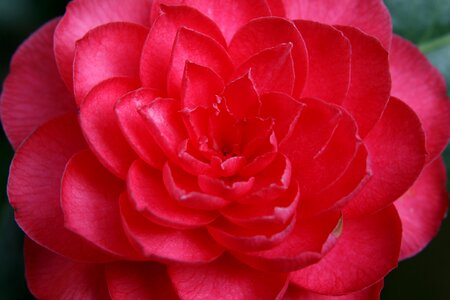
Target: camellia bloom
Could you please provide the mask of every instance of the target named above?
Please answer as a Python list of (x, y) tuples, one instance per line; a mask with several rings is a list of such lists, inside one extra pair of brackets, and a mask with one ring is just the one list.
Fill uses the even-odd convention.
[(418, 253), (435, 235), (447, 209), (446, 176), (440, 154), (450, 138), (450, 108), (443, 79), (412, 44), (392, 34), (390, 15), (381, 0), (346, 1), (270, 0), (76, 0), (69, 4), (65, 15), (44, 25), (19, 48), (13, 59), (1, 99), (1, 118), (6, 134), (16, 151), (7, 188), (17, 223), (25, 232), (26, 276), (30, 290), (39, 299), (333, 299), (378, 299), (385, 275), (403, 259)]

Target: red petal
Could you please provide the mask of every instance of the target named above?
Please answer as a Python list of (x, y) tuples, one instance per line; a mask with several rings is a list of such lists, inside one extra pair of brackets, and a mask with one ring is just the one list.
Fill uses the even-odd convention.
[(179, 229), (183, 229), (199, 227), (211, 223), (216, 217), (216, 213), (193, 210), (180, 205), (173, 200), (165, 190), (161, 172), (153, 170), (147, 166), (144, 162), (137, 160), (131, 167), (128, 176), (127, 182), (130, 199), (137, 211), (141, 213), (154, 222), (161, 225)]
[(129, 93), (122, 97), (115, 105), (115, 110), (120, 128), (128, 142), (137, 154), (150, 165), (156, 168), (161, 169), (166, 159), (165, 156), (153, 138), (150, 131), (147, 127), (139, 112), (140, 108), (151, 103), (158, 95), (155, 90), (143, 88)]
[(266, 117), (270, 117), (275, 120), (274, 129), (279, 144), (283, 143), (284, 140), (290, 136), (297, 123), (304, 106), (304, 105), (287, 94), (275, 93), (269, 93), (261, 96), (261, 116)]
[(351, 44), (351, 79), (350, 86), (347, 97), (343, 103), (343, 107), (349, 111), (355, 119), (358, 125), (358, 132), (361, 137), (364, 137), (380, 118), (384, 110), (389, 99), (391, 86), (389, 69), (388, 52), (381, 46), (377, 40), (369, 36), (354, 28), (338, 26), (338, 29), (342, 31), (349, 40)]
[(25, 255), (26, 277), (29, 289), (36, 298), (53, 300), (64, 299), (78, 299), (95, 300), (110, 299), (106, 283), (104, 272), (104, 265), (100, 264), (92, 264), (77, 262), (64, 258), (39, 246), (26, 237), (24, 248)]
[(282, 153), (292, 154), (292, 157), (299, 157), (296, 159), (308, 161), (318, 153), (329, 140), (339, 123), (342, 113), (339, 107), (319, 100), (307, 99), (302, 99), (302, 101), (307, 101), (307, 105), (303, 109), (298, 121), (292, 129), (291, 135), (279, 146)]
[(418, 179), (410, 189), (394, 203), (399, 213), (403, 229), (403, 237), (400, 255), (400, 259), (404, 259), (415, 255), (423, 249), (437, 233), (442, 221), (446, 214), (448, 206), (448, 194), (446, 188), (446, 177), (445, 166), (442, 159), (437, 159), (424, 169)]
[(139, 78), (139, 63), (143, 45), (149, 30), (142, 26), (130, 23), (111, 23), (96, 28), (88, 32), (81, 40), (77, 41), (73, 66), (74, 70), (74, 91), (77, 103), (80, 104), (92, 88), (102, 81), (114, 77), (129, 77), (137, 81)]
[(242, 300), (253, 299), (278, 299), (284, 292), (287, 285), (287, 279), (285, 274), (279, 273), (272, 273), (257, 271), (238, 262), (234, 259), (228, 256), (224, 256), (212, 263), (201, 266), (170, 266), (168, 270), (176, 291), (182, 300), (206, 299), (215, 299), (219, 300), (230, 299)]
[(270, 203), (288, 189), (291, 181), (291, 177), (292, 169), (290, 160), (282, 154), (278, 154), (274, 159), (273, 162), (262, 171), (255, 176), (255, 182), (252, 190), (250, 194), (243, 198), (236, 199), (236, 202), (245, 204), (258, 203), (264, 204), (265, 203)]
[(176, 294), (166, 270), (165, 266), (157, 263), (142, 263), (144, 262), (136, 263), (123, 262), (123, 263), (108, 264), (105, 270), (109, 293), (112, 299), (117, 300), (142, 299), (155, 300), (175, 300), (179, 299)]
[(262, 228), (252, 229), (239, 226), (225, 220), (218, 220), (207, 227), (209, 234), (220, 244), (228, 249), (240, 252), (244, 252), (261, 251), (273, 248), (277, 245), (284, 242), (287, 237), (292, 233), (295, 225), (295, 215), (292, 220), (280, 228)]
[(312, 195), (306, 195), (302, 197), (301, 215), (317, 215), (325, 211), (337, 208), (339, 209), (346, 205), (365, 185), (372, 175), (369, 165), (367, 150), (363, 143), (359, 147), (355, 156), (343, 175), (335, 182), (330, 186)]
[(310, 20), (332, 25), (336, 24), (341, 25), (346, 25), (358, 28), (368, 34), (377, 38), (383, 44), (384, 48), (389, 49), (390, 47), (392, 35), (392, 27), (390, 14), (383, 2), (379, 0), (369, 0), (363, 1), (345, 0), (341, 1), (329, 0), (325, 0), (318, 2), (312, 2), (309, 0), (281, 0), (284, 4), (287, 17), (291, 19), (301, 19)]
[(275, 16), (285, 17), (285, 11), (284, 4), (281, 2), (283, 1), (275, 0), (266, 0), (270, 8), (272, 15)]
[(345, 213), (351, 215), (363, 215), (380, 209), (387, 206), (403, 194), (414, 182), (422, 170), (426, 156), (424, 134), (419, 119), (415, 114), (406, 104), (395, 98), (391, 98), (381, 120), (377, 124), (368, 135), (365, 139), (364, 142), (368, 150), (373, 175), (359, 194), (358, 193), (345, 209)]
[(17, 148), (36, 128), (55, 117), (71, 111), (75, 111), (76, 107), (72, 96), (67, 90), (59, 75), (53, 54), (53, 33), (59, 20), (55, 19), (44, 25), (22, 44), (13, 57), (10, 68), (10, 72), (4, 81), (0, 104), (1, 121), (6, 134), (13, 147)]
[(215, 22), (221, 30), (227, 42), (229, 42), (237, 30), (252, 19), (270, 15), (270, 10), (267, 4), (264, 0), (251, 0), (243, 1), (223, 0), (219, 2), (207, 0), (153, 0), (152, 15), (153, 21), (159, 12), (161, 4), (175, 5), (179, 5), (183, 4), (195, 8)]
[(176, 160), (182, 141), (185, 140), (186, 134), (185, 129), (181, 120), (181, 115), (179, 114), (177, 101), (173, 99), (163, 98), (157, 98), (149, 104), (142, 107), (140, 109), (141, 116), (145, 118), (148, 127), (155, 141), (169, 158)]
[(443, 77), (435, 67), (433, 67), (414, 45), (398, 36), (394, 36), (390, 56), (390, 62), (392, 81), (392, 95), (399, 98), (409, 105), (417, 114), (424, 128), (428, 155), (427, 162), (431, 161), (440, 154), (447, 144), (450, 137), (450, 104), (448, 100), (445, 81)]
[(136, 158), (136, 155), (127, 142), (122, 133), (118, 124), (114, 110), (115, 105), (122, 95), (136, 88), (137, 84), (132, 80), (125, 78), (113, 78), (97, 85), (86, 97), (80, 108), (80, 124), (87, 141), (90, 147), (105, 167), (117, 176), (121, 178), (125, 178), (129, 167)]
[(111, 259), (110, 257), (80, 237), (64, 227), (63, 212), (60, 205), (60, 198), (61, 178), (67, 162), (73, 154), (87, 147), (84, 141), (75, 115), (67, 115), (48, 122), (36, 130), (33, 135), (28, 138), (17, 151), (11, 165), (8, 187), (8, 195), (11, 205), (15, 211), (15, 219), (18, 224), (32, 240), (45, 247), (60, 254), (77, 260), (92, 261), (103, 261)]
[(253, 83), (249, 73), (246, 73), (243, 77), (239, 78), (228, 84), (225, 90), (223, 95), (225, 98), (227, 107), (232, 115), (239, 119), (255, 117), (259, 114), (260, 107), (261, 103), (260, 103), (258, 94), (255, 89), (254, 83)]
[(229, 52), (235, 65), (239, 66), (254, 55), (268, 48), (272, 48), (282, 44), (292, 44), (291, 52), (295, 71), (295, 82), (294, 95), (299, 95), (304, 86), (308, 70), (308, 56), (303, 39), (293, 23), (285, 19), (270, 17), (259, 18), (248, 23), (237, 32), (230, 43)]
[(305, 42), (308, 55), (308, 61), (309, 67), (307, 76), (305, 86), (302, 92), (302, 97), (313, 97), (339, 104), (342, 103), (346, 96), (349, 88), (350, 82), (351, 48), (349, 41), (342, 33), (331, 26), (315, 22), (300, 20), (296, 20), (295, 24), (300, 32)]
[(185, 73), (183, 77), (181, 97), (182, 105), (183, 109), (191, 110), (198, 107), (209, 108), (216, 102), (216, 95), (221, 95), (224, 89), (224, 82), (212, 69), (188, 62), (186, 62)]
[(111, 174), (101, 165), (90, 151), (84, 150), (74, 155), (67, 164), (62, 180), (61, 193), (61, 204), (64, 214), (65, 227), (69, 229), (83, 237), (105, 251), (121, 257), (130, 258), (139, 258), (137, 252), (132, 248), (125, 235), (121, 225), (119, 210), (119, 196), (125, 187), (123, 182), (119, 180)]
[(224, 217), (233, 223), (248, 228), (268, 228), (271, 226), (282, 226), (287, 224), (291, 220), (297, 210), (297, 206), (300, 195), (298, 184), (292, 184), (288, 191), (281, 196), (272, 203), (266, 204), (256, 203), (252, 205), (244, 205), (237, 203), (231, 205), (222, 210), (221, 213)]
[(177, 35), (174, 44), (167, 77), (167, 88), (169, 96), (177, 96), (179, 95), (186, 62), (187, 61), (210, 68), (222, 78), (227, 79), (232, 72), (233, 66), (227, 52), (221, 45), (211, 38), (199, 32), (183, 27), (177, 31)]
[(278, 46), (264, 50), (253, 56), (239, 67), (235, 73), (234, 79), (248, 72), (259, 94), (262, 94), (268, 92), (278, 92), (285, 93), (289, 95), (293, 93), (294, 86), (296, 79), (292, 56), (292, 44), (280, 44)]
[(361, 291), (358, 291), (353, 293), (340, 296), (336, 296), (322, 295), (311, 292), (300, 288), (290, 284), (284, 297), (283, 300), (299, 300), (297, 299), (306, 300), (379, 300), (380, 298), (381, 291), (384, 285), (383, 281), (381, 281)]
[[(140, 72), (143, 85), (147, 87), (152, 87), (164, 92), (166, 88), (166, 79), (173, 47), (178, 30), (182, 27), (189, 28), (208, 36), (213, 39), (221, 45), (225, 47), (226, 43), (217, 25), (201, 13), (192, 7), (180, 6), (158, 6), (162, 1), (153, 1), (154, 9), (158, 10), (160, 14), (153, 24), (149, 35), (145, 43), (143, 53), (141, 60), (141, 67)], [(181, 0), (180, 3), (172, 3), (175, 4), (181, 4)], [(164, 1), (166, 3), (172, 1)]]
[(64, 15), (55, 32), (55, 55), (59, 70), (67, 86), (71, 89), (73, 72), (72, 70), (75, 51), (75, 43), (80, 39), (89, 31), (94, 28), (103, 24), (114, 22), (129, 22), (150, 26), (149, 18), (151, 2), (147, 0), (138, 0), (131, 3), (127, 0), (98, 0), (94, 1), (88, 0), (77, 0), (72, 1), (68, 4)]
[(176, 263), (185, 263), (192, 264), (207, 263), (214, 260), (222, 254), (223, 250), (209, 235), (203, 228), (199, 229), (185, 230), (177, 230), (157, 225), (151, 222), (132, 208), (126, 195), (124, 193), (120, 200), (120, 206), (123, 226), (129, 238), (141, 251), (146, 257), (167, 263), (173, 262)]
[(170, 195), (181, 205), (191, 208), (205, 210), (215, 210), (224, 207), (230, 203), (229, 201), (221, 197), (211, 195), (200, 192), (196, 178), (184, 172), (180, 169), (167, 164), (163, 167), (163, 178), (165, 186)]
[(257, 269), (267, 270), (277, 272), (288, 272), (295, 271), (317, 262), (330, 250), (338, 237), (342, 229), (340, 219), (341, 214), (337, 212), (333, 212), (311, 220), (298, 220), (293, 231), (282, 243), (275, 247), (266, 251), (254, 252), (244, 254), (236, 253), (235, 256), (245, 263)]
[(359, 219), (347, 220), (344, 215), (343, 226), (343, 231), (335, 246), (317, 263), (295, 272), (291, 273), (291, 283), (320, 294), (339, 295), (351, 293), (362, 289), (380, 280), (393, 268), (397, 265), (398, 256), (400, 248), (401, 234), (401, 222), (393, 205), (372, 215), (367, 215)]
[[(291, 161), (297, 179), (300, 185), (300, 189), (304, 195), (315, 193), (331, 185), (343, 174), (350, 164), (355, 156), (358, 145), (360, 143), (355, 122), (351, 116), (341, 109), (338, 123), (327, 140), (326, 140), (321, 149), (309, 157), (304, 148), (308, 147), (301, 143), (290, 144), (288, 149), (287, 141), (284, 145), (285, 152)], [(319, 119), (313, 120), (313, 123), (308, 124), (309, 120), (302, 120), (303, 113), (298, 123), (301, 127), (297, 127), (292, 136), (297, 134), (312, 138), (313, 140), (322, 139), (322, 137), (313, 137), (311, 133), (315, 132), (319, 129), (308, 127), (320, 120)], [(305, 100), (307, 104), (317, 105), (319, 102)], [(329, 124), (317, 124), (321, 127), (325, 127)], [(335, 123), (332, 119), (325, 122)], [(311, 143), (311, 141), (305, 141), (305, 143)], [(306, 107), (305, 112), (308, 112)], [(328, 131), (329, 128), (324, 128)], [(299, 131), (303, 128), (303, 131)]]

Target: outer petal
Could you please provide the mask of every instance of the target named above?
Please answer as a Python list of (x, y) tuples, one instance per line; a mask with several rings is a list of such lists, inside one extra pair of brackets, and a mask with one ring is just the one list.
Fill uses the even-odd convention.
[(246, 23), (255, 18), (270, 15), (270, 10), (265, 0), (249, 0), (237, 1), (229, 0), (221, 1), (199, 0), (153, 0), (152, 15), (153, 21), (159, 12), (160, 4), (177, 5), (183, 4), (195, 8), (214, 21), (221, 30), (227, 42), (229, 42), (237, 30)]
[(223, 250), (208, 234), (205, 229), (178, 230), (157, 225), (151, 222), (132, 208), (126, 195), (122, 194), (120, 201), (120, 206), (123, 226), (130, 240), (146, 257), (167, 263), (197, 264), (204, 263), (208, 263), (214, 260), (222, 254)]
[(175, 300), (179, 299), (176, 294), (172, 286), (170, 279), (167, 274), (166, 267), (157, 263), (134, 263), (124, 262), (122, 263), (110, 264), (106, 266), (106, 275), (109, 293), (113, 300), (145, 299), (152, 300)]
[(136, 88), (138, 84), (127, 78), (113, 78), (97, 85), (87, 96), (81, 106), (80, 111), (80, 124), (87, 141), (90, 147), (105, 167), (117, 176), (121, 178), (125, 178), (129, 167), (136, 158), (136, 154), (131, 148), (124, 137), (120, 129), (114, 110), (115, 105), (121, 96)]
[(119, 212), (119, 195), (125, 188), (123, 182), (119, 180), (102, 167), (95, 157), (88, 149), (75, 154), (67, 164), (62, 181), (61, 194), (61, 203), (64, 214), (65, 226), (69, 229), (85, 238), (104, 250), (115, 255), (127, 258), (139, 258), (138, 254), (128, 241), (121, 226), (121, 222)]
[(199, 227), (210, 223), (218, 216), (213, 212), (208, 212), (190, 209), (182, 206), (170, 197), (164, 186), (161, 172), (152, 170), (144, 162), (137, 160), (130, 169), (127, 182), (130, 199), (137, 211), (141, 212), (148, 218), (154, 222), (161, 225), (179, 229), (183, 229)]
[(150, 165), (156, 168), (162, 168), (166, 158), (162, 151), (157, 144), (151, 134), (151, 132), (145, 125), (145, 123), (139, 112), (140, 108), (153, 102), (157, 97), (157, 91), (150, 89), (142, 88), (127, 94), (120, 99), (115, 106), (115, 110), (120, 128), (128, 142), (138, 155), (141, 158)]
[(272, 273), (257, 271), (240, 263), (228, 256), (224, 256), (215, 262), (201, 266), (173, 266), (169, 267), (169, 274), (177, 292), (182, 300), (214, 299), (221, 300), (225, 299), (242, 300), (277, 299), (283, 294), (287, 284), (286, 275), (281, 273)]
[(73, 154), (87, 147), (82, 136), (75, 115), (67, 115), (48, 122), (35, 131), (17, 151), (11, 165), (8, 187), (8, 195), (11, 205), (15, 211), (15, 219), (18, 224), (32, 240), (60, 254), (77, 260), (94, 261), (104, 261), (112, 258), (77, 235), (65, 228), (60, 202), (61, 180), (66, 163)]
[(428, 165), (414, 184), (407, 192), (394, 203), (397, 209), (401, 219), (403, 228), (403, 235), (400, 259), (404, 259), (413, 256), (423, 249), (437, 233), (442, 220), (445, 216), (448, 206), (448, 194), (446, 190), (446, 179), (445, 166), (441, 157)]
[(17, 148), (27, 136), (42, 124), (55, 117), (76, 109), (73, 98), (67, 90), (59, 76), (53, 53), (53, 33), (59, 20), (57, 19), (46, 24), (25, 41), (17, 51), (12, 60), (9, 74), (5, 80), (3, 87), (3, 91), (0, 102), (0, 116), (3, 127), (13, 147)]
[[(344, 173), (351, 163), (356, 154), (360, 142), (357, 132), (357, 127), (352, 117), (338, 106), (315, 100), (311, 100), (305, 99), (307, 106), (301, 116), (290, 138), (281, 147), (282, 151), (288, 156), (292, 163), (294, 172), (294, 178), (297, 178), (300, 185), (300, 189), (304, 195), (311, 195), (333, 184)], [(323, 117), (328, 115), (331, 110), (337, 110), (336, 115), (331, 114), (330, 119), (322, 121)], [(338, 118), (337, 122), (333, 119)]]
[(224, 79), (228, 79), (231, 74), (233, 66), (227, 52), (221, 45), (211, 38), (206, 35), (200, 33), (184, 27), (177, 31), (178, 32), (174, 43), (171, 60), (169, 66), (169, 71), (167, 77), (167, 88), (169, 96), (179, 96), (181, 87), (182, 80), (185, 68), (186, 61), (207, 67), (214, 71)]
[(85, 35), (89, 31), (94, 28), (103, 24), (114, 22), (129, 22), (149, 26), (151, 22), (149, 17), (150, 11), (151, 1), (145, 0), (137, 0), (131, 2), (127, 0), (99, 0), (95, 1), (87, 0), (76, 0), (70, 2), (67, 6), (65, 14), (57, 28), (55, 34), (55, 55), (59, 70), (67, 86), (72, 89), (72, 69), (75, 51), (75, 43)]
[(166, 88), (166, 79), (171, 57), (173, 45), (178, 31), (181, 27), (186, 27), (201, 33), (213, 39), (225, 48), (226, 45), (225, 40), (216, 24), (204, 15), (192, 7), (180, 6), (166, 6), (164, 5), (156, 9), (161, 10), (160, 14), (153, 24), (148, 37), (145, 43), (141, 60), (140, 73), (142, 82), (145, 87), (152, 87), (164, 92)]
[(429, 162), (438, 156), (446, 146), (450, 137), (450, 103), (446, 94), (446, 85), (443, 76), (427, 60), (413, 44), (397, 36), (394, 36), (390, 56), (390, 63), (392, 79), (392, 95), (399, 98), (409, 105), (416, 113), (421, 121), (426, 135), (427, 151), (429, 155), (427, 161)]
[(301, 34), (304, 40), (308, 54), (308, 61), (309, 67), (307, 76), (305, 86), (302, 92), (302, 97), (313, 97), (339, 104), (343, 102), (348, 91), (350, 83), (351, 51), (351, 46), (348, 40), (342, 33), (331, 26), (314, 22), (302, 20), (296, 20), (295, 23)]
[(24, 249), (25, 255), (26, 277), (29, 289), (35, 297), (41, 299), (58, 300), (62, 299), (91, 300), (105, 300), (110, 299), (109, 296), (104, 273), (104, 265), (100, 264), (92, 264), (76, 262), (62, 257), (39, 246), (26, 237)]
[(281, 44), (292, 44), (292, 56), (294, 67), (296, 83), (295, 81), (294, 95), (298, 96), (302, 90), (307, 76), (308, 68), (308, 54), (302, 37), (293, 23), (283, 18), (265, 17), (256, 19), (243, 26), (235, 35), (229, 45), (229, 52), (233, 61), (237, 66), (243, 63), (252, 56), (266, 49), (275, 47)]
[(249, 73), (259, 94), (270, 92), (276, 92), (285, 93), (289, 95), (293, 93), (296, 80), (295, 75), (294, 64), (292, 56), (292, 44), (280, 44), (272, 48), (266, 49), (255, 55), (238, 67), (234, 75), (234, 78), (240, 77), (246, 73)]
[(373, 174), (366, 185), (361, 191), (345, 208), (345, 213), (350, 216), (363, 215), (380, 209), (387, 206), (403, 194), (414, 182), (420, 173), (424, 165), (426, 152), (424, 136), (422, 127), (418, 118), (412, 110), (405, 104), (399, 100), (391, 98), (381, 120), (377, 124), (368, 135), (365, 139), (364, 142), (368, 150), (371, 167)]
[(340, 295), (360, 290), (382, 279), (390, 270), (396, 266), (401, 243), (401, 222), (395, 209), (392, 205), (387, 208), (375, 214), (358, 219), (348, 220), (344, 217), (343, 233), (332, 250), (317, 263), (301, 270), (291, 273), (291, 282), (296, 285), (321, 294)]
[(223, 79), (212, 70), (208, 68), (193, 63), (187, 62), (185, 68), (182, 84), (181, 95), (181, 99), (182, 107), (188, 111), (193, 110), (198, 107), (208, 108), (217, 102), (216, 95), (221, 95), (224, 89), (224, 84)]
[(143, 45), (148, 33), (148, 29), (139, 25), (128, 23), (111, 23), (96, 28), (88, 32), (81, 40), (77, 41), (73, 67), (74, 93), (78, 104), (80, 104), (91, 89), (99, 83), (107, 79), (114, 77), (129, 77), (137, 81), (139, 78), (139, 64)]
[(311, 292), (292, 285), (289, 286), (283, 300), (299, 300), (297, 299), (306, 300), (379, 300), (380, 298), (381, 291), (384, 285), (383, 281), (381, 281), (365, 289), (364, 290), (341, 296), (336, 296), (322, 295)]
[(391, 44), (392, 30), (391, 18), (389, 12), (384, 4), (382, 0), (367, 0), (363, 1), (345, 0), (340, 1), (330, 0), (317, 1), (303, 0), (281, 0), (284, 4), (287, 17), (291, 19), (301, 19), (310, 20), (332, 25), (345, 25), (355, 27), (378, 39), (383, 45), (385, 49), (389, 49)]
[(348, 94), (343, 103), (343, 107), (349, 111), (355, 119), (358, 125), (358, 132), (361, 137), (364, 137), (380, 118), (385, 108), (390, 96), (390, 85), (391, 87), (389, 68), (388, 53), (377, 40), (354, 28), (339, 26), (338, 29), (342, 31), (349, 40), (351, 44), (351, 80)]

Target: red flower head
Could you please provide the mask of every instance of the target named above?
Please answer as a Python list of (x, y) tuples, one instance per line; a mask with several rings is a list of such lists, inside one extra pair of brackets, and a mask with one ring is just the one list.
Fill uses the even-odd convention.
[(43, 26), (23, 44), (14, 57), (4, 88), (1, 105), (2, 124), (15, 150), (7, 192), (18, 223), (27, 235), (25, 247), (28, 286), (37, 298), (53, 299), (333, 299), (332, 295), (350, 294), (351, 299), (377, 299), (385, 276), (399, 261), (420, 251), (436, 233), (447, 208), (444, 167), (439, 155), (449, 140), (450, 108), (443, 79), (414, 46), (391, 33), (391, 19), (381, 0), (354, 1), (260, 0), (132, 0), (71, 1), (64, 16)]

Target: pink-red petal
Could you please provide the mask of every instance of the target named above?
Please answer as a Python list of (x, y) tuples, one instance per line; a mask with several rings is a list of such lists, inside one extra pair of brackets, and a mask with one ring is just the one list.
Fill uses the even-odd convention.
[(81, 104), (91, 89), (99, 83), (107, 79), (115, 77), (128, 77), (138, 81), (139, 79), (139, 64), (143, 45), (148, 33), (148, 29), (140, 25), (129, 23), (109, 23), (96, 28), (90, 31), (81, 39), (77, 42), (73, 65), (74, 92), (77, 104)]
[(202, 0), (153, 0), (152, 15), (153, 21), (159, 13), (161, 4), (176, 5), (185, 5), (193, 7), (208, 17), (216, 23), (221, 30), (227, 42), (229, 42), (237, 30), (252, 19), (270, 15), (270, 10), (265, 0), (247, 0), (243, 1), (223, 0), (219, 2), (218, 1)]
[(247, 73), (248, 73), (254, 83), (255, 87), (259, 94), (270, 92), (278, 92), (292, 95), (294, 91), (295, 81), (296, 83), (294, 64), (292, 56), (292, 43), (283, 43), (272, 48), (266, 49), (253, 56), (237, 68), (234, 74), (234, 78), (237, 78)]
[(123, 96), (115, 105), (115, 110), (120, 128), (122, 132), (129, 144), (138, 155), (141, 158), (150, 165), (157, 169), (161, 169), (166, 159), (164, 154), (152, 136), (151, 132), (147, 127), (144, 120), (139, 112), (140, 108), (151, 103), (157, 98), (158, 94), (155, 90), (152, 89), (142, 88), (129, 93)]
[(73, 154), (87, 147), (85, 143), (75, 115), (70, 114), (55, 119), (45, 124), (36, 130), (34, 134), (27, 139), (17, 151), (11, 165), (8, 187), (8, 195), (10, 203), (15, 211), (15, 220), (28, 236), (37, 243), (57, 253), (80, 261), (104, 261), (112, 258), (79, 236), (65, 228), (62, 210), (60, 204), (60, 198), (61, 180), (66, 164)]
[(127, 22), (139, 24), (146, 26), (150, 26), (150, 10), (151, 2), (147, 0), (138, 0), (131, 2), (127, 0), (99, 0), (95, 1), (87, 0), (76, 0), (70, 2), (67, 6), (65, 14), (58, 26), (55, 32), (55, 55), (59, 71), (67, 86), (72, 90), (73, 64), (76, 42), (84, 36), (87, 32), (96, 27), (107, 23), (116, 22)]
[(309, 61), (307, 51), (302, 37), (293, 23), (286, 19), (273, 17), (257, 18), (239, 29), (229, 46), (229, 52), (232, 59), (237, 67), (254, 55), (266, 49), (275, 47), (281, 44), (292, 44), (292, 48), (291, 52), (294, 66), (295, 80), (294, 95), (298, 96), (303, 89), (309, 68)]
[(390, 53), (390, 68), (392, 79), (392, 89), (391, 94), (408, 104), (417, 114), (424, 128), (428, 153), (427, 162), (429, 162), (436, 158), (443, 150), (449, 141), (450, 135), (450, 101), (448, 100), (445, 80), (438, 70), (429, 63), (423, 54), (411, 43), (397, 36), (394, 36)]
[(105, 300), (110, 299), (106, 283), (103, 264), (92, 264), (73, 261), (58, 255), (41, 247), (28, 238), (25, 238), (25, 246), (24, 244), (26, 276), (28, 287), (34, 296), (39, 299), (47, 299), (51, 300), (68, 299)]
[(344, 218), (343, 223), (343, 231), (335, 246), (317, 263), (295, 272), (291, 272), (291, 283), (320, 294), (339, 295), (351, 293), (365, 288), (379, 281), (392, 269), (396, 266), (400, 249), (401, 237), (401, 223), (395, 208), (392, 205), (374, 214), (351, 220)]
[(136, 154), (132, 149), (123, 135), (118, 123), (114, 108), (118, 100), (124, 95), (138, 86), (136, 82), (127, 78), (113, 78), (97, 85), (87, 96), (81, 105), (80, 110), (80, 125), (90, 147), (105, 167), (118, 177), (125, 178), (129, 167), (133, 161), (137, 158)]
[(390, 15), (388, 10), (382, 1), (378, 0), (367, 0), (363, 1), (345, 0), (338, 1), (332, 0), (313, 1), (307, 0), (282, 0), (285, 8), (286, 16), (291, 19), (300, 19), (309, 20), (332, 25), (343, 25), (355, 27), (378, 39), (383, 45), (385, 49), (389, 50), (392, 36), (392, 24)]
[(222, 78), (226, 80), (230, 75), (233, 69), (233, 65), (225, 48), (213, 39), (208, 36), (201, 33), (185, 27), (178, 29), (173, 48), (167, 76), (167, 90), (169, 96), (179, 96), (181, 92), (181, 87), (186, 61), (210, 68)]
[(321, 216), (314, 219), (298, 220), (291, 234), (281, 243), (273, 248), (265, 251), (246, 253), (234, 253), (234, 255), (243, 262), (258, 269), (276, 272), (288, 272), (295, 271), (317, 262), (334, 246), (342, 230), (341, 215), (338, 211), (321, 215)]
[(420, 121), (414, 111), (401, 101), (395, 98), (391, 98), (381, 120), (376, 125), (364, 140), (364, 143), (368, 150), (371, 168), (372, 172), (372, 176), (364, 187), (352, 200), (345, 208), (345, 213), (350, 216), (363, 215), (380, 209), (387, 206), (403, 194), (414, 182), (421, 172), (424, 165), (426, 155), (424, 134)]
[(140, 263), (120, 262), (122, 263), (107, 264), (105, 271), (110, 296), (114, 300), (145, 299), (148, 300), (179, 300), (175, 292), (169, 277), (165, 266), (154, 262), (145, 263), (141, 262)]
[(426, 167), (412, 187), (394, 203), (398, 211), (402, 223), (403, 231), (400, 259), (404, 259), (413, 256), (422, 250), (438, 232), (441, 223), (446, 214), (448, 207), (448, 194), (446, 188), (446, 177), (445, 166), (441, 157), (434, 161)]
[(242, 300), (275, 299), (280, 299), (282, 295), (287, 287), (287, 279), (285, 274), (264, 272), (258, 271), (238, 262), (229, 256), (224, 256), (214, 262), (203, 266), (170, 266), (168, 270), (176, 291), (182, 300), (211, 299), (223, 300), (227, 299)]
[[(148, 37), (145, 43), (141, 60), (140, 74), (142, 82), (145, 87), (152, 87), (164, 92), (166, 91), (166, 79), (173, 47), (178, 30), (182, 27), (186, 27), (206, 35), (213, 39), (225, 48), (226, 44), (222, 34), (216, 24), (204, 15), (194, 8), (185, 6), (168, 6), (164, 5), (160, 6), (156, 3), (161, 1), (153, 1), (155, 10), (160, 10), (160, 14), (153, 24)], [(169, 4), (170, 1), (163, 1)], [(182, 3), (172, 3), (176, 5)]]
[(180, 148), (182, 143), (185, 139), (186, 135), (185, 129), (182, 122), (178, 104), (176, 100), (168, 98), (157, 98), (149, 104), (142, 106), (139, 110), (140, 114), (145, 120), (146, 125), (153, 138), (166, 155), (173, 160), (176, 160)]
[(390, 89), (391, 85), (389, 69), (388, 53), (376, 39), (354, 28), (350, 27), (338, 26), (337, 28), (342, 31), (351, 44), (351, 78), (349, 90), (346, 98), (342, 104), (344, 108), (350, 112), (355, 119), (358, 125), (358, 133), (361, 137), (365, 136), (380, 118), (385, 108), (390, 96)]
[(53, 118), (76, 109), (73, 97), (67, 90), (59, 75), (53, 53), (53, 33), (60, 19), (56, 19), (47, 23), (39, 29), (19, 47), (12, 59), (10, 71), (3, 84), (3, 89), (0, 101), (0, 116), (3, 127), (13, 148), (17, 148), (36, 128)]
[(161, 225), (178, 229), (186, 229), (204, 226), (212, 222), (216, 217), (216, 213), (212, 212), (208, 212), (190, 209), (182, 206), (170, 197), (164, 186), (161, 172), (153, 170), (147, 166), (144, 162), (137, 160), (131, 167), (128, 176), (127, 184), (130, 200), (138, 211), (154, 222)]
[(363, 290), (348, 294), (340, 296), (334, 296), (317, 294), (313, 292), (306, 290), (302, 289), (291, 284), (288, 288), (285, 295), (284, 294), (283, 300), (299, 300), (297, 299), (306, 300), (379, 300), (380, 298), (381, 291), (384, 285), (384, 281), (381, 281)]
[(122, 228), (119, 209), (119, 195), (125, 188), (124, 183), (115, 177), (105, 169), (103, 167), (89, 150), (84, 150), (74, 155), (67, 164), (62, 180), (61, 193), (61, 204), (64, 214), (64, 225), (69, 229), (83, 237), (105, 251), (118, 256), (130, 259), (134, 259), (139, 258), (139, 255), (129, 242)]
[(295, 24), (300, 32), (305, 42), (308, 55), (308, 61), (309, 67), (305, 85), (301, 95), (307, 97), (317, 98), (331, 102), (341, 104), (347, 95), (350, 83), (351, 52), (351, 46), (348, 40), (342, 33), (331, 26), (310, 21), (300, 20), (296, 20)]
[(141, 252), (145, 256), (151, 259), (168, 263), (198, 264), (211, 262), (223, 253), (223, 248), (216, 243), (203, 228), (187, 230), (178, 230), (166, 227), (160, 226), (150, 221), (133, 208), (126, 194), (122, 194), (120, 201), (120, 207), (123, 225), (126, 233), (130, 240)]

